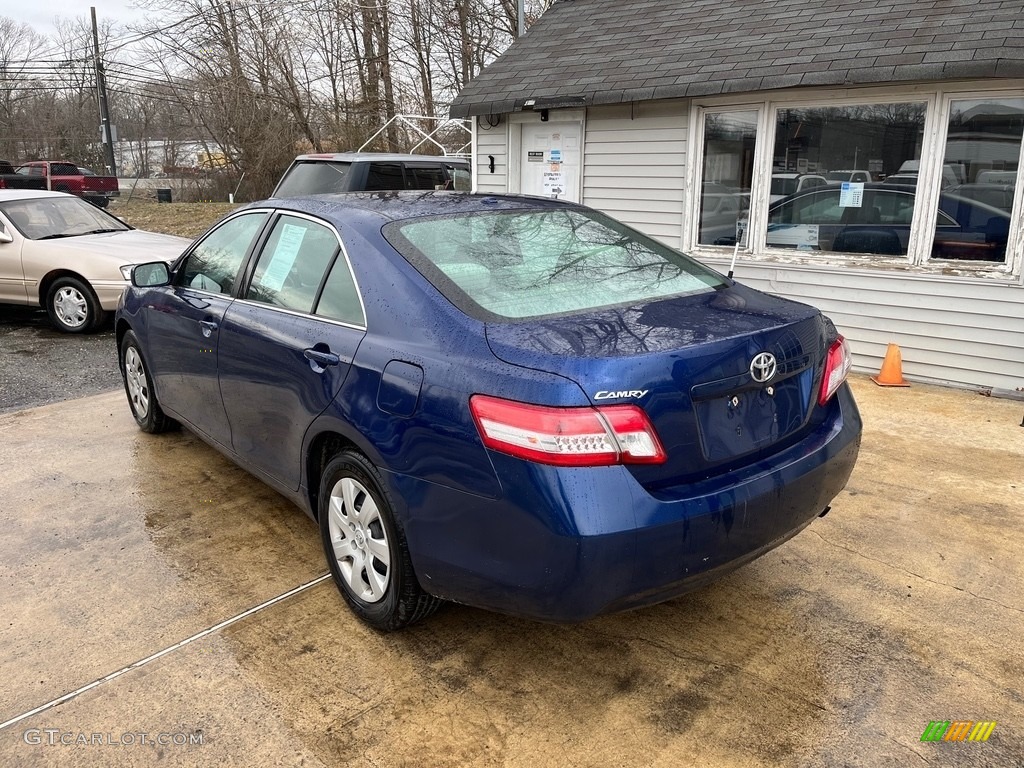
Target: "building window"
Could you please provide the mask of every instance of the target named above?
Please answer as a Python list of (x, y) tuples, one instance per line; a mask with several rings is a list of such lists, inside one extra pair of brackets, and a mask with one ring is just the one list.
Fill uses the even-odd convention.
[(768, 199), (768, 225), (765, 244), (773, 248), (896, 256), (907, 255), (926, 110), (924, 102), (897, 103), (781, 108), (776, 112), (770, 192)]
[(699, 220), (698, 245), (727, 245), (735, 242), (738, 218), (749, 207), (751, 184), (753, 176), (758, 113), (751, 111), (707, 112), (704, 119), (703, 164)]
[(942, 170), (942, 192), (940, 198), (940, 211), (957, 222), (959, 229), (943, 226), (941, 219), (936, 229), (931, 255), (932, 259), (971, 260), (1005, 263), (1024, 124), (1024, 98), (991, 98), (983, 99), (955, 100), (951, 102)]

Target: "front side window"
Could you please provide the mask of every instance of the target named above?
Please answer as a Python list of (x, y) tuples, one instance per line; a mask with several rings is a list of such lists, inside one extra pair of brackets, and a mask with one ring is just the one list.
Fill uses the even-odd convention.
[(177, 269), (176, 285), (217, 293), (230, 294), (242, 262), (252, 243), (267, 218), (267, 212), (255, 212), (237, 216), (224, 222), (197, 244)]
[(339, 248), (338, 240), (330, 228), (304, 218), (282, 215), (276, 222), (259, 255), (246, 295), (247, 299), (294, 311), (310, 313), (327, 269)]
[(472, 191), (472, 180), (470, 172), (468, 168), (464, 166), (451, 164), (446, 164), (446, 170), (451, 180), (449, 184), (448, 188), (457, 191)]
[(754, 111), (707, 112), (704, 119), (703, 163), (699, 218), (698, 243), (702, 245), (733, 245), (737, 234), (737, 222), (748, 201), (753, 173), (758, 112)]
[(566, 209), (476, 213), (394, 222), (383, 229), (388, 241), (457, 306), (480, 319), (515, 319), (566, 314), (615, 305), (644, 303), (662, 297), (705, 292), (724, 286), (724, 278), (689, 258), (597, 212)]

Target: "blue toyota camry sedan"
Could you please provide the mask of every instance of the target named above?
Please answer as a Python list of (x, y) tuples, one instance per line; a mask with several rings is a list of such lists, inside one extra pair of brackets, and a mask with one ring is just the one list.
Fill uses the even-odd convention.
[(259, 202), (232, 214), (191, 245), (174, 263), (138, 264), (115, 317), (119, 360), (132, 413), (143, 431), (159, 432), (181, 423), (317, 519), (330, 572), (351, 609), (371, 626), (390, 631), (426, 617), (444, 600), (550, 621), (576, 621), (669, 599), (727, 573), (789, 539), (823, 513), (848, 480), (858, 453), (862, 422), (845, 378), (851, 363), (846, 341), (817, 309), (749, 289), (597, 211), (565, 202), (523, 197), (430, 192), (324, 196)]

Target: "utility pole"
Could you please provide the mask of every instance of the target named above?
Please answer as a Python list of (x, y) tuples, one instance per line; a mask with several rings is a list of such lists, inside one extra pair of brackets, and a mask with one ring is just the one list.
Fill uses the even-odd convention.
[(526, 31), (525, 4), (525, 0), (518, 0), (517, 4), (518, 16), (518, 33), (517, 37), (520, 37), (524, 35)]
[(109, 113), (106, 88), (102, 62), (100, 56), (96, 11), (96, 7), (90, 7), (94, 44), (94, 57), (100, 121), (101, 135), (105, 149), (106, 163), (109, 168), (110, 175), (117, 176), (117, 171), (114, 152), (114, 138)]

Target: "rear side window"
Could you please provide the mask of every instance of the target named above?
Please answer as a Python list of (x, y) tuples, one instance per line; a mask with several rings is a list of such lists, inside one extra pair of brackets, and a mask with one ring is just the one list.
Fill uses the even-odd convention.
[(340, 248), (332, 229), (304, 218), (283, 215), (277, 220), (260, 254), (246, 295), (247, 299), (286, 309), (307, 313), (311, 311), (324, 276), (331, 261)]
[(371, 163), (368, 169), (365, 189), (369, 191), (398, 190), (405, 189), (401, 163)]
[(407, 189), (423, 190), (447, 189), (447, 179), (440, 165), (420, 165), (406, 164), (405, 168), (406, 174)]
[(348, 262), (343, 255), (339, 255), (334, 264), (324, 286), (316, 311), (317, 315), (358, 326), (366, 326), (362, 306)]
[(562, 315), (609, 306), (643, 303), (662, 297), (705, 292), (725, 285), (724, 278), (689, 258), (597, 212), (571, 209), (543, 209), (494, 213), (484, 212), (392, 222), (382, 230), (390, 243), (461, 310), (482, 319), (515, 319)]
[(274, 197), (287, 197), (314, 194), (325, 194), (345, 192), (349, 184), (350, 162), (310, 162), (302, 161), (294, 164), (281, 181), (274, 193)]
[(265, 212), (240, 215), (224, 222), (199, 242), (177, 270), (178, 277), (176, 281), (178, 285), (216, 293), (230, 294), (240, 266), (253, 240), (262, 227), (267, 217)]

